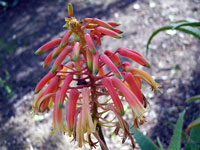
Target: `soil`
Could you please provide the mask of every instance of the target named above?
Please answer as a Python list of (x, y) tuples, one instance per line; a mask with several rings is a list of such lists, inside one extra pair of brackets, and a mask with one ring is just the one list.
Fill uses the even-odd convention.
[[(173, 0), (163, 1), (155, 0), (151, 1), (145, 0), (122, 0), (110, 0), (106, 1), (102, 0), (76, 0), (72, 1), (58, 0), (19, 0), (18, 4), (14, 7), (0, 7), (0, 82), (0, 150), (23, 150), (21, 149), (39, 150), (47, 149), (52, 150), (66, 150), (78, 149), (76, 143), (72, 142), (71, 139), (59, 134), (51, 135), (52, 123), (52, 113), (39, 116), (32, 116), (29, 112), (34, 95), (33, 92), (35, 85), (49, 69), (42, 69), (42, 62), (47, 54), (38, 56), (34, 55), (35, 50), (47, 41), (63, 35), (65, 30), (62, 26), (64, 25), (64, 19), (67, 15), (67, 10), (66, 6), (68, 2), (72, 3), (75, 11), (74, 13), (77, 18), (92, 17), (96, 17), (105, 20), (112, 20), (121, 23), (120, 29), (124, 31), (122, 39), (118, 40), (110, 38), (105, 38), (101, 49), (108, 49), (115, 50), (120, 47), (126, 47), (137, 50), (145, 56), (145, 48), (148, 38), (154, 30), (173, 21), (185, 18), (194, 18), (200, 20), (200, 0), (183, 0), (177, 1)], [(153, 93), (147, 85), (143, 85), (143, 91), (149, 101), (150, 105), (149, 111), (147, 114), (147, 122), (140, 127), (142, 131), (156, 142), (156, 138), (159, 137), (163, 145), (167, 147), (173, 132), (173, 127), (181, 111), (186, 110), (186, 114), (184, 120), (184, 128), (200, 114), (200, 102), (185, 104), (185, 100), (190, 97), (200, 93), (200, 83), (199, 79), (200, 75), (200, 41), (192, 36), (181, 32), (176, 32), (175, 34), (163, 32), (153, 39), (147, 58), (151, 65), (150, 69), (141, 68), (154, 76), (156, 81), (163, 85), (161, 89), (163, 93), (158, 92)], [(109, 130), (105, 130), (107, 144), (110, 150), (122, 148), (126, 150), (131, 149), (128, 141), (124, 144), (120, 143), (120, 138), (108, 136)]]

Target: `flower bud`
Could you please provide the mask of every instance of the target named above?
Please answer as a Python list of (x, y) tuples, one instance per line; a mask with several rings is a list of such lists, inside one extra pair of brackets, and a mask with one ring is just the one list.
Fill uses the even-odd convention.
[(73, 7), (71, 3), (68, 3), (67, 7), (68, 11), (68, 14), (71, 18), (73, 15)]
[(57, 45), (60, 44), (62, 39), (61, 38), (57, 38), (57, 39), (50, 41), (45, 44), (38, 49), (35, 53), (37, 55), (45, 52)]

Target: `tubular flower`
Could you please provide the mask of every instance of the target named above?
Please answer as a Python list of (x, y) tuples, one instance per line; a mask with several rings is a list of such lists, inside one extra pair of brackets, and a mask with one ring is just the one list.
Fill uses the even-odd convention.
[(36, 87), (34, 93), (37, 94), (44, 86), (47, 82), (55, 76), (56, 76), (56, 73), (52, 73), (51, 69), (39, 82)]
[(113, 52), (109, 50), (105, 50), (104, 53), (106, 55), (111, 58), (113, 62), (117, 65), (120, 65), (120, 58)]
[(104, 54), (103, 53), (100, 57), (100, 58), (109, 68), (118, 78), (122, 79), (123, 78), (119, 70), (118, 69), (112, 62), (109, 58), (110, 57), (108, 57)]
[(52, 73), (54, 73), (59, 67), (62, 62), (69, 52), (70, 52), (71, 48), (70, 46), (67, 46), (59, 55), (55, 61), (52, 68)]
[[(118, 33), (110, 29), (109, 29), (102, 27), (97, 27), (96, 30), (106, 35), (111, 36), (115, 38), (120, 39), (121, 37)], [(121, 31), (120, 33), (122, 33)]]
[(124, 112), (123, 104), (122, 103), (113, 86), (111, 79), (107, 77), (103, 78), (102, 81), (103, 85), (107, 88), (110, 95), (112, 99), (118, 113), (123, 116)]
[(83, 131), (89, 133), (87, 134), (92, 134), (90, 133), (95, 132), (95, 129), (93, 121), (91, 116), (90, 109), (89, 105), (90, 101), (89, 97), (90, 91), (88, 88), (83, 88), (82, 90), (83, 102), (82, 111), (81, 109), (82, 117), (83, 117), (82, 120), (82, 125)]
[(95, 54), (96, 53), (96, 49), (92, 39), (90, 35), (91, 34), (86, 33), (88, 34), (85, 34), (85, 39), (88, 46), (88, 50), (89, 49), (91, 53)]
[(99, 55), (98, 50), (94, 56), (93, 54), (93, 66), (92, 70), (94, 75), (96, 75), (98, 73), (99, 69)]
[(60, 43), (62, 39), (61, 38), (57, 38), (57, 39), (50, 41), (45, 44), (38, 49), (35, 53), (37, 55), (43, 53), (47, 51), (53, 47), (59, 44), (60, 44)]
[(142, 104), (143, 102), (143, 95), (136, 81), (131, 73), (126, 73), (124, 78), (126, 82), (127, 82), (130, 87), (130, 88), (132, 91), (137, 97), (140, 101)]
[(53, 129), (52, 133), (55, 133), (58, 129), (60, 133), (66, 132), (65, 131), (66, 129), (64, 127), (63, 117), (62, 110), (63, 109), (59, 108), (59, 99), (60, 91), (58, 91), (57, 90), (54, 104), (53, 117), (53, 121), (54, 131)]
[(53, 49), (45, 59), (43, 64), (43, 68), (45, 68), (50, 64), (52, 60), (52, 56), (55, 51), (58, 49), (56, 48), (54, 48), (54, 51)]
[(124, 68), (125, 71), (128, 72), (132, 72), (139, 75), (139, 76), (149, 84), (154, 91), (156, 91), (159, 87), (163, 86), (159, 84), (160, 83), (155, 82), (153, 78), (146, 72), (142, 70), (135, 68), (130, 65), (125, 65)]
[(79, 91), (77, 89), (73, 89), (70, 91), (69, 98), (69, 103), (68, 107), (67, 118), (66, 117), (68, 128), (69, 135), (71, 138), (71, 132), (73, 131), (75, 118), (76, 109), (76, 105), (79, 95)]
[(140, 64), (146, 67), (150, 67), (149, 63), (137, 52), (136, 51), (125, 48), (120, 48), (116, 51), (122, 56), (125, 56), (130, 58)]
[(67, 74), (64, 80), (64, 81), (63, 85), (65, 86), (62, 86), (59, 99), (59, 107), (61, 108), (63, 104), (64, 100), (66, 96), (66, 93), (69, 87), (69, 85), (71, 82), (73, 78), (73, 75), (72, 74), (68, 74), (68, 76)]
[(75, 61), (78, 59), (80, 51), (80, 43), (78, 42), (77, 41), (74, 45), (72, 53), (72, 59)]
[[(65, 18), (66, 23), (63, 27), (68, 28), (62, 38), (58, 38), (47, 43), (39, 48), (36, 52), (36, 54), (40, 54), (44, 52), (49, 52), (44, 62), (43, 67), (45, 68), (53, 61), (53, 65), (49, 72), (40, 80), (35, 89), (35, 94), (37, 94), (33, 102), (31, 112), (34, 113), (41, 113), (50, 112), (49, 109), (53, 108), (53, 125), (54, 129), (52, 133), (56, 132), (57, 130), (62, 133), (66, 133), (76, 141), (81, 148), (86, 142), (92, 148), (98, 146), (95, 144), (100, 143), (101, 149), (108, 149), (105, 141), (103, 137), (102, 127), (115, 127), (114, 134), (118, 134), (119, 130), (122, 130), (123, 134), (122, 143), (124, 143), (128, 136), (134, 149), (134, 140), (129, 130), (129, 127), (127, 121), (123, 119), (124, 111), (123, 104), (127, 102), (130, 106), (134, 122), (133, 121), (134, 127), (139, 128), (139, 123), (144, 123), (145, 121), (143, 116), (146, 111), (147, 101), (144, 96), (141, 89), (142, 84), (141, 79), (146, 81), (155, 92), (161, 85), (155, 82), (151, 76), (146, 72), (132, 67), (130, 63), (122, 61), (121, 56), (129, 58), (144, 66), (148, 67), (149, 65), (142, 55), (136, 51), (122, 47), (114, 51), (108, 50), (100, 51), (100, 46), (102, 42), (102, 37), (109, 36), (116, 38), (121, 38), (122, 31), (114, 27), (119, 26), (119, 23), (112, 21), (105, 21), (95, 18), (86, 18), (82, 20), (79, 20), (73, 16), (73, 8), (71, 4), (68, 4), (68, 14), (69, 18)], [(114, 112), (115, 117), (111, 120), (108, 120), (108, 116)], [(63, 109), (68, 108), (65, 115)], [(92, 136), (96, 138), (97, 142), (93, 140)], [(63, 63), (65, 59), (68, 63)], [(67, 108), (63, 106), (67, 104)]]
[(133, 111), (135, 116), (134, 116), (137, 121), (138, 119), (141, 120), (143, 116), (143, 115), (146, 111), (142, 104), (136, 96), (129, 88), (124, 85), (122, 81), (115, 77), (115, 78), (112, 79), (112, 82), (115, 87), (120, 90), (121, 94), (122, 93), (126, 100), (129, 104), (131, 107), (132, 111)]
[(60, 44), (60, 48), (64, 48), (66, 45), (70, 36), (71, 36), (72, 32), (71, 30), (67, 30)]

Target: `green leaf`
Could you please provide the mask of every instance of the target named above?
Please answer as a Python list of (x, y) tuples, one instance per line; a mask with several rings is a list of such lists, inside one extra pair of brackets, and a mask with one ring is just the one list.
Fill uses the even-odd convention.
[(183, 125), (183, 120), (185, 112), (185, 109), (180, 115), (175, 126), (172, 138), (171, 137), (170, 143), (168, 149), (171, 150), (180, 150), (181, 142), (182, 129)]
[(159, 137), (157, 137), (157, 141), (160, 148), (159, 150), (164, 150), (164, 148), (161, 142)]
[(169, 25), (170, 26), (165, 26), (158, 29), (154, 31), (148, 40), (147, 44), (146, 45), (146, 55), (148, 55), (149, 44), (150, 44), (154, 36), (158, 34), (159, 32), (172, 29), (173, 27)]
[(186, 150), (199, 150), (200, 149), (200, 145), (198, 144), (200, 141), (200, 127), (196, 127), (192, 129), (190, 133), (190, 138), (186, 145)]
[(187, 102), (185, 103), (188, 103), (192, 101), (200, 100), (200, 95), (198, 95), (196, 96), (191, 97), (185, 101)]
[(152, 140), (143, 134), (142, 132), (135, 128), (131, 128), (130, 131), (134, 133), (134, 137), (136, 140), (136, 141), (139, 145), (142, 150), (158, 150), (159, 148), (154, 144)]
[(187, 18), (185, 19), (184, 19), (176, 21), (176, 23), (185, 22), (198, 22), (200, 21), (193, 18)]
[(191, 129), (195, 127), (200, 126), (200, 117), (198, 118), (188, 125), (187, 130), (186, 128), (186, 133), (188, 133)]
[(200, 29), (198, 28), (193, 27), (189, 26), (182, 26), (184, 27), (180, 27), (175, 30), (177, 30), (190, 34), (191, 34), (196, 37), (200, 39)]
[(187, 22), (185, 23), (183, 23), (175, 24), (173, 29), (176, 29), (182, 26), (189, 26), (200, 27), (200, 22), (188, 22), (190, 23)]
[(159, 32), (167, 30), (178, 30), (186, 33), (191, 34), (196, 37), (200, 39), (200, 21), (193, 19), (189, 18), (189, 19), (180, 20), (172, 24), (165, 26), (162, 27), (154, 31), (148, 40), (147, 44), (146, 45), (146, 55), (148, 55), (148, 52), (149, 46), (154, 36), (158, 34)]
[(10, 85), (6, 85), (5, 88), (7, 93), (10, 95), (12, 94), (12, 89), (8, 86)]

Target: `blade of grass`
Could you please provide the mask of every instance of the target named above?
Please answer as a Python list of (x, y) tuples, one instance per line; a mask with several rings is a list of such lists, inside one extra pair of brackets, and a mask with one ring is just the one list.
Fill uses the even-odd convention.
[(183, 120), (185, 112), (185, 109), (180, 115), (175, 126), (172, 138), (171, 137), (170, 143), (168, 149), (171, 150), (180, 150), (181, 144), (181, 137), (183, 124)]

